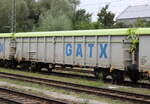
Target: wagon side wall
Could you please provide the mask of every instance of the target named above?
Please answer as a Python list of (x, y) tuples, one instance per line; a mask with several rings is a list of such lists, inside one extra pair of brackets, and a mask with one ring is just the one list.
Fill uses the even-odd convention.
[(142, 35), (141, 37), (140, 35), (139, 44), (139, 65), (140, 71), (146, 71), (150, 70), (150, 36), (148, 35)]
[(33, 61), (40, 62), (48, 63), (61, 64), (76, 65), (83, 66), (96, 67), (94, 66), (103, 67), (107, 67), (113, 66), (114, 68), (123, 70), (124, 68), (124, 58), (123, 47), (123, 43), (122, 41), (127, 37), (125, 36), (64, 36), (66, 37), (60, 36), (55, 37), (51, 36), (47, 37), (19, 37), (15, 39), (17, 39), (17, 43), (16, 58), (19, 60)]
[(10, 38), (8, 37), (0, 37), (0, 59), (7, 60), (9, 60), (10, 52)]

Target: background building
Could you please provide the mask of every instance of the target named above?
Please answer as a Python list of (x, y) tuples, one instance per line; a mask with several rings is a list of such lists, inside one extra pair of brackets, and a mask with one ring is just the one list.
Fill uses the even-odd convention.
[(128, 6), (124, 11), (120, 13), (116, 19), (117, 22), (122, 22), (126, 24), (127, 25), (134, 25), (137, 21), (139, 19), (147, 21), (150, 21), (150, 5), (137, 5), (135, 6)]

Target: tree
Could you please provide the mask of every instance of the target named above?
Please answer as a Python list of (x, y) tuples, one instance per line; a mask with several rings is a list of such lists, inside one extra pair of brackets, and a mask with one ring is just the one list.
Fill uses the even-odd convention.
[(88, 13), (87, 14), (85, 9), (79, 9), (81, 10), (76, 11), (74, 19), (74, 23), (75, 22), (73, 27), (75, 27), (73, 28), (77, 30), (80, 29), (89, 29), (94, 28), (91, 22), (91, 17), (92, 15)]
[(129, 26), (122, 22), (116, 22), (114, 25), (115, 28), (125, 28), (129, 27)]
[[(27, 3), (26, 4), (25, 0), (16, 0), (16, 30), (17, 32), (26, 31), (31, 31), (32, 29), (32, 23), (33, 21), (28, 19), (29, 13), (29, 9)], [(12, 13), (11, 15), (12, 11), (11, 13), (12, 7), (11, 0), (0, 0), (0, 21), (1, 19), (0, 24), (0, 32), (12, 32), (10, 31), (11, 29), (11, 21)]]
[(59, 13), (57, 16), (51, 15), (52, 14), (51, 11), (47, 11), (46, 13), (40, 16), (40, 22), (38, 27), (36, 27), (34, 31), (53, 31), (64, 30), (68, 30), (72, 29), (72, 27), (71, 20), (64, 14), (60, 15)]
[(28, 20), (29, 13), (29, 9), (27, 3), (23, 0), (16, 0), (16, 31), (19, 32), (31, 31), (33, 25), (33, 21), (29, 19)]
[[(74, 10), (75, 12), (74, 6), (75, 8), (77, 4), (78, 6), (79, 0), (37, 0), (16, 0), (16, 22), (16, 28), (17, 32), (30, 31), (35, 30), (36, 32), (36, 29), (40, 31), (41, 28), (43, 31), (42, 25), (46, 30), (46, 26), (52, 25), (52, 24), (56, 23), (57, 26), (52, 26), (56, 28), (55, 29), (51, 29), (47, 28), (47, 32), (49, 30), (54, 30), (71, 29), (72, 27), (72, 19), (74, 16)], [(12, 14), (11, 13), (12, 7), (11, 0), (0, 0), (0, 20), (1, 18), (0, 25), (0, 32), (10, 32), (11, 24), (11, 18)], [(44, 19), (48, 20), (50, 22), (46, 22)], [(58, 28), (58, 27), (62, 27), (63, 28)], [(49, 17), (51, 18), (48, 18)]]
[(101, 24), (103, 23), (96, 22), (92, 22), (93, 28), (94, 29), (103, 29), (105, 27)]
[(29, 14), (28, 19), (32, 21), (33, 21), (34, 24), (37, 24), (39, 20), (39, 17), (41, 13), (40, 14), (40, 9), (38, 3), (37, 4), (36, 0), (25, 0), (26, 3), (29, 9)]
[(46, 11), (51, 10), (51, 13), (53, 13), (53, 15), (63, 13), (70, 17), (72, 17), (74, 12), (73, 3), (73, 1), (74, 1), (76, 5), (76, 1), (78, 1), (78, 0), (38, 0), (38, 2), (37, 2), (39, 6), (40, 10), (41, 13), (45, 13)]
[(114, 14), (109, 11), (108, 12), (109, 5), (107, 5), (101, 9), (101, 11), (97, 14), (98, 18), (98, 21), (100, 24), (101, 22), (105, 29), (106, 28), (111, 28), (113, 26), (114, 22), (114, 20), (115, 14)]
[(11, 7), (10, 9), (11, 5), (8, 0), (0, 0), (0, 32), (10, 32), (10, 28), (11, 24), (10, 22), (11, 18), (11, 11), (10, 13), (11, 9)]
[(150, 21), (146, 21), (145, 25), (146, 27), (150, 27)]
[[(39, 0), (38, 3), (40, 10), (39, 8), (40, 14), (40, 18), (38, 24), (35, 26), (34, 31), (42, 31), (59, 30), (65, 30), (72, 29), (72, 19), (74, 12), (72, 5), (73, 7), (72, 2), (69, 1), (71, 0)], [(76, 1), (77, 0), (72, 0), (72, 1)]]
[(146, 20), (138, 18), (136, 21), (135, 26), (136, 27), (146, 27)]

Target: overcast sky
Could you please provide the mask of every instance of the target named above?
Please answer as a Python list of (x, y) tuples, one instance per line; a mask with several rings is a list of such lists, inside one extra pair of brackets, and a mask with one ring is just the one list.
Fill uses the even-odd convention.
[(78, 10), (80, 8), (86, 9), (88, 12), (93, 14), (92, 19), (94, 21), (96, 21), (97, 17), (97, 13), (101, 8), (107, 4), (108, 4), (110, 5), (109, 10), (111, 10), (114, 14), (115, 12), (116, 16), (120, 14), (124, 9), (130, 5), (130, 6), (137, 5), (145, 5), (149, 4), (150, 6), (150, 0), (80, 0), (81, 2), (80, 6), (78, 6)]

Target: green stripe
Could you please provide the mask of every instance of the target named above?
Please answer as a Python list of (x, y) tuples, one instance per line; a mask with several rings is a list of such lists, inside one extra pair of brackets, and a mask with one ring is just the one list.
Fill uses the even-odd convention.
[[(56, 43), (71, 43), (73, 42), (67, 41), (63, 41), (65, 42), (60, 41), (56, 41)], [(29, 41), (22, 41), (24, 42), (21, 41), (17, 41), (17, 43), (29, 43)], [(122, 43), (122, 41), (111, 41), (110, 43), (118, 43)], [(108, 41), (99, 41), (96, 43), (109, 43)], [(85, 43), (82, 41), (76, 41), (74, 43)], [(87, 41), (89, 42), (85, 42), (88, 43), (95, 43), (95, 41)], [(37, 43), (37, 41), (30, 41), (30, 43)], [(46, 42), (44, 41), (38, 41), (38, 43), (44, 43)], [(52, 41), (48, 41), (46, 43), (54, 43)]]
[(127, 30), (129, 29), (105, 29), (105, 30), (103, 29), (101, 30), (84, 30), (70, 31), (64, 31), (50, 32), (36, 32), (22, 33), (18, 33), (14, 36), (19, 37), (40, 37), (47, 36), (45, 37), (50, 36), (93, 36), (104, 35), (108, 36), (106, 35), (128, 35)]
[(134, 33), (141, 35), (150, 35), (150, 28), (141, 28), (137, 29), (138, 30)]
[[(125, 35), (129, 35), (129, 28), (125, 28), (121, 29), (105, 29), (89, 30), (84, 30), (68, 31), (62, 31), (46, 32), (34, 32), (18, 33), (14, 34), (10, 33), (2, 33), (1, 32), (0, 37), (42, 37), (57, 36), (99, 36), (104, 35), (102, 36), (114, 35), (118, 36)], [(150, 28), (140, 28), (134, 29), (136, 28), (130, 28), (131, 31), (133, 29), (135, 32), (135, 34), (140, 35), (150, 35)]]
[(12, 37), (12, 34), (10, 33), (0, 33), (0, 37)]

